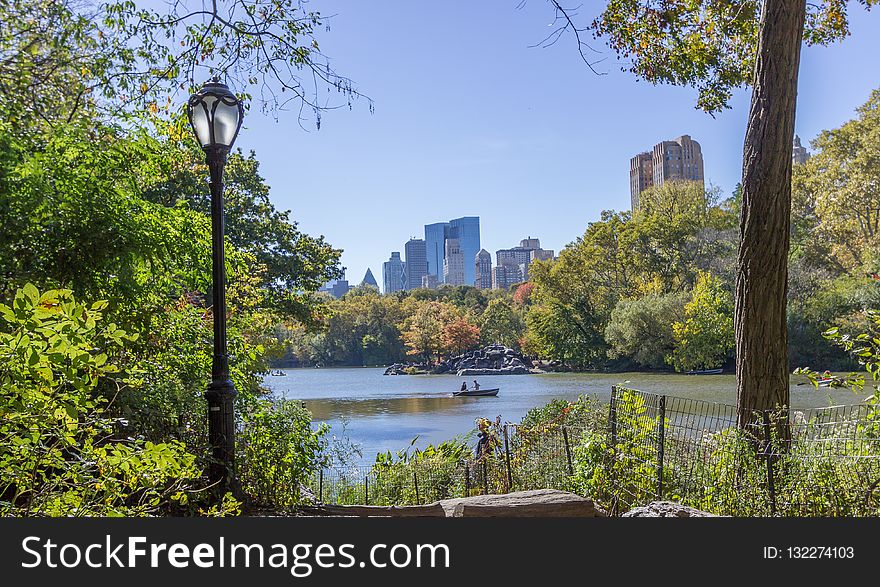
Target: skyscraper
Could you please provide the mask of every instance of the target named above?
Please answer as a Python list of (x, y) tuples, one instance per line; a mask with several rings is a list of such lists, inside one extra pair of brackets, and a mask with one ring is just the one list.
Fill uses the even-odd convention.
[(446, 234), (448, 223), (443, 222), (431, 224), (424, 227), (425, 234), (427, 273), (437, 277), (438, 281), (442, 281), (443, 273), (443, 264)]
[(508, 290), (514, 284), (524, 281), (521, 269), (521, 265), (515, 265), (509, 262), (505, 264), (495, 266), (492, 271), (493, 279), (493, 288), (496, 289)]
[(792, 152), (792, 160), (793, 164), (804, 164), (809, 159), (810, 155), (807, 149), (801, 145), (801, 141), (798, 135), (795, 135)]
[[(541, 249), (539, 239), (529, 237), (520, 241), (519, 246), (508, 249), (496, 250), (496, 269), (501, 266), (516, 267), (517, 271), (510, 270), (507, 274), (497, 272), (493, 275), (508, 275), (500, 281), (504, 284), (511, 279), (510, 283), (515, 283), (524, 280), (528, 280), (528, 267), (534, 259), (545, 260), (553, 258), (553, 251)], [(506, 290), (509, 284), (495, 287)]]
[(405, 245), (406, 289), (410, 290), (422, 287), (422, 279), (428, 272), (426, 249), (426, 241), (421, 239), (410, 239)]
[(672, 141), (663, 141), (653, 146), (652, 152), (640, 153), (631, 159), (630, 168), (631, 203), (633, 211), (639, 210), (640, 193), (652, 186), (662, 185), (666, 181), (675, 180), (704, 181), (704, 167), (700, 144), (688, 135), (683, 135)]
[(631, 193), (631, 209), (636, 210), (639, 206), (639, 194), (653, 185), (653, 157), (652, 153), (647, 151), (637, 155), (631, 159), (630, 177)]
[(378, 290), (379, 288), (378, 284), (372, 273), (371, 269), (368, 268), (362, 281), (360, 285), (366, 285), (374, 287)]
[(328, 293), (337, 299), (349, 292), (352, 288), (349, 283), (345, 278), (345, 274), (339, 279), (331, 280), (319, 289), (319, 291)]
[(469, 260), (464, 265), (464, 278), (463, 283), (471, 285), (475, 282), (475, 267), (470, 261), (475, 258), (481, 249), (480, 238), (480, 226), (479, 217), (463, 217), (449, 221), (451, 228), (455, 230), (456, 234), (450, 236), (458, 239), (463, 258)]
[(482, 248), (475, 258), (475, 279), (474, 286), (479, 289), (492, 289), (492, 263), (491, 254)]
[(458, 238), (447, 238), (445, 242), (444, 277), (444, 283), (452, 285), (461, 285), (465, 284), (465, 258)]
[(438, 277), (439, 282), (444, 282), (445, 241), (449, 239), (457, 239), (464, 258), (469, 260), (464, 267), (464, 283), (473, 284), (475, 279), (475, 267), (471, 265), (470, 260), (475, 258), (480, 249), (480, 234), (479, 217), (462, 217), (445, 222), (425, 225), (425, 235), (427, 266), (427, 273)]
[(405, 266), (400, 257), (400, 252), (392, 252), (389, 261), (383, 262), (383, 279), (384, 293), (392, 293), (406, 289), (405, 288), (404, 280)]

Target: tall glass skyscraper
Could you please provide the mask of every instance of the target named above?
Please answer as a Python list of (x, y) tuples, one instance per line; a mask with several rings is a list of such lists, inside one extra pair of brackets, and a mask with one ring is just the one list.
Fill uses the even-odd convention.
[(480, 230), (479, 217), (461, 217), (463, 218), (454, 219), (449, 222), (451, 228), (456, 234), (447, 238), (458, 238), (461, 251), (464, 258), (468, 261), (464, 265), (465, 274), (464, 277), (464, 283), (470, 285), (474, 285), (476, 276), (475, 267), (473, 261), (481, 249), (480, 238)]
[(405, 265), (402, 261), (399, 252), (392, 252), (390, 260), (383, 263), (383, 279), (384, 293), (392, 293), (406, 289), (406, 285), (404, 280), (405, 270)]
[(405, 245), (405, 277), (406, 289), (410, 290), (422, 287), (422, 278), (427, 274), (426, 245), (424, 240), (420, 239), (410, 239)]
[[(465, 260), (473, 260), (481, 249), (480, 236), (479, 217), (464, 217), (445, 222), (425, 225), (425, 238), (428, 274), (437, 276), (439, 282), (443, 283), (445, 245), (447, 239), (458, 239), (461, 252)], [(464, 266), (465, 275), (464, 284), (473, 285), (475, 280), (475, 265), (469, 261)]]
[(449, 224), (444, 222), (427, 225), (425, 225), (425, 239), (427, 266), (427, 274), (436, 276), (441, 283), (443, 279), (443, 267), (446, 233)]

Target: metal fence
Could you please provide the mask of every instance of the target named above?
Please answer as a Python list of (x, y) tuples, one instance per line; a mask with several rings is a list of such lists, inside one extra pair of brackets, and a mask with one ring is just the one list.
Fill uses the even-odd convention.
[(569, 490), (595, 498), (616, 514), (657, 499), (669, 499), (718, 514), (740, 516), (783, 515), (787, 516), (880, 515), (880, 412), (865, 404), (814, 409), (756, 412), (745, 428), (738, 428), (735, 406), (653, 394), (613, 387), (606, 415), (574, 418), (565, 414), (536, 426), (507, 424), (497, 429), (493, 448), (480, 457), (454, 462), (430, 459), (379, 465), (326, 469), (315, 475), (308, 485), (318, 502), (332, 504), (398, 505), (423, 504), (447, 498), (544, 488)]
[(737, 414), (734, 406), (613, 388), (609, 409), (609, 457), (607, 466), (612, 510), (619, 512), (655, 499), (670, 499), (711, 512), (728, 515), (841, 516), (877, 515), (880, 510), (880, 415), (874, 407), (866, 404), (822, 408), (755, 411), (744, 428), (737, 428)]

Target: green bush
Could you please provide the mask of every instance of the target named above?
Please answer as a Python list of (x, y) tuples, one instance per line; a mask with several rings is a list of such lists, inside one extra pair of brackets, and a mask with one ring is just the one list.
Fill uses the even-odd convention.
[(201, 472), (181, 442), (174, 441), (158, 443), (125, 437), (125, 422), (107, 416), (105, 394), (99, 393), (100, 386), (117, 387), (128, 383), (113, 360), (133, 338), (113, 323), (101, 322), (105, 301), (86, 306), (76, 302), (70, 290), (52, 290), (41, 293), (29, 283), (16, 292), (12, 306), (0, 304), (0, 456), (0, 515), (61, 516), (135, 516), (169, 512), (231, 513), (238, 506), (232, 501), (208, 510), (199, 507), (200, 485)]
[(243, 416), (242, 432), (237, 443), (238, 453), (238, 477), (244, 491), (258, 504), (279, 507), (294, 507), (306, 501), (307, 495), (303, 491), (324, 463), (319, 456), (325, 446), (324, 437), (329, 428), (324, 424), (316, 430), (311, 429), (311, 414), (298, 402), (287, 400), (257, 400), (252, 409)]

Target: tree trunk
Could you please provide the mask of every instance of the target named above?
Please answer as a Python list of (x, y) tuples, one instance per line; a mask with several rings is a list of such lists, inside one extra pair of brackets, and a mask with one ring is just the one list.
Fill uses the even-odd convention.
[[(742, 193), (741, 240), (737, 268), (735, 318), (738, 425), (743, 427), (754, 423), (754, 410), (767, 410), (789, 405), (789, 368), (788, 364), (786, 305), (790, 223), (792, 154), (799, 62), (805, 16), (805, 0), (765, 0), (762, 11), (752, 99), (744, 146)], [(787, 424), (779, 428), (787, 437)]]

